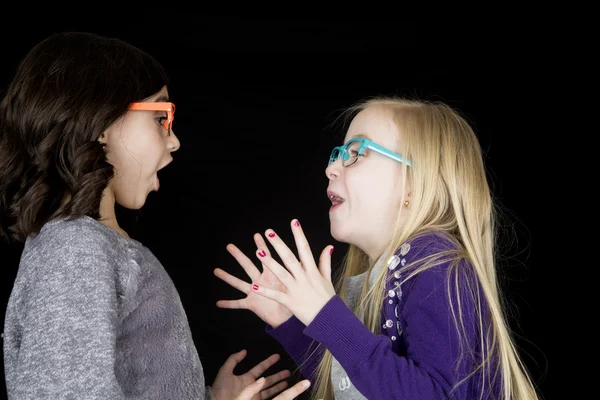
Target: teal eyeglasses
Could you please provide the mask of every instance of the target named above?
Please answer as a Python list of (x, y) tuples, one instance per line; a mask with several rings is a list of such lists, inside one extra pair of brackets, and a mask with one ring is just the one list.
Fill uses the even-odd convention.
[(375, 151), (394, 160), (405, 164), (410, 167), (411, 165), (410, 161), (405, 161), (402, 156), (383, 147), (368, 139), (360, 137), (351, 139), (345, 145), (334, 147), (334, 148), (330, 156), (328, 166), (340, 158), (342, 158), (342, 165), (345, 167), (352, 165), (358, 160), (359, 156), (362, 156), (365, 148)]

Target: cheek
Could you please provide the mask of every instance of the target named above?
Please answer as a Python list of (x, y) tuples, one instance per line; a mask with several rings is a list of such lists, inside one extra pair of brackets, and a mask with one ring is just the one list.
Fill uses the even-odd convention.
[(130, 149), (121, 148), (120, 149), (113, 151), (108, 154), (108, 160), (113, 166), (115, 170), (117, 176), (122, 177), (129, 175), (134, 172), (140, 170), (141, 166), (141, 160), (139, 155), (132, 152)]
[(108, 153), (108, 159), (117, 169), (123, 169), (123, 172), (134, 172), (156, 167), (163, 155), (165, 146), (160, 139), (143, 138), (132, 142), (128, 144), (123, 143), (112, 151)]
[(400, 188), (401, 186), (399, 175), (384, 168), (380, 168), (378, 172), (377, 171), (369, 174), (364, 174), (348, 177), (347, 183), (351, 197), (351, 203), (368, 213), (373, 217), (380, 216), (375, 219), (386, 218), (397, 211), (401, 192)]
[(115, 172), (115, 176), (121, 175), (122, 171), (126, 170), (127, 164), (126, 160), (127, 158), (125, 153), (124, 153), (122, 148), (118, 147), (110, 147), (106, 157), (108, 162), (108, 163), (112, 165)]

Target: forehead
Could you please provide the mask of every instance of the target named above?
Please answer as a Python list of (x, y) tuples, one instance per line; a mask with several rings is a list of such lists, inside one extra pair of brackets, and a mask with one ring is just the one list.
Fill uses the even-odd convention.
[(368, 107), (357, 114), (352, 120), (345, 137), (344, 143), (355, 137), (365, 137), (385, 147), (392, 149), (396, 149), (400, 139), (398, 129), (393, 118), (393, 113), (388, 107), (377, 105)]

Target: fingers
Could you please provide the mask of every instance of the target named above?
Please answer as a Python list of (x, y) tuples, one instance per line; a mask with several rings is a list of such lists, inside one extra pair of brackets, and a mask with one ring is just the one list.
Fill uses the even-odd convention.
[(322, 252), (319, 259), (319, 270), (322, 276), (331, 282), (331, 255), (333, 251), (334, 247), (332, 246), (326, 246)]
[[(267, 229), (265, 233), (270, 243), (276, 251), (282, 261), (287, 269), (294, 277), (298, 277), (302, 271), (302, 267), (295, 255), (277, 234), (271, 229)], [(265, 246), (260, 248), (260, 250), (268, 251)]]
[[(246, 294), (248, 294), (251, 290), (251, 285), (248, 283), (243, 281), (238, 278), (231, 275), (220, 268), (217, 268), (213, 271), (214, 275), (221, 279), (233, 287)], [(244, 297), (244, 299), (228, 300), (221, 300), (217, 301), (216, 306), (220, 308), (233, 309), (247, 309), (246, 300)]]
[[(246, 373), (249, 374), (255, 379), (260, 376), (269, 368), (277, 362), (280, 358), (280, 354), (273, 354), (266, 359), (262, 361), (255, 366)], [(273, 379), (270, 380), (273, 381)]]
[(257, 248), (266, 248), (267, 246), (265, 241), (261, 235), (257, 233), (253, 236)]
[[(265, 287), (254, 284), (252, 288), (254, 292), (271, 300), (275, 301), (280, 304), (287, 308), (288, 310), (292, 311), (289, 305), (289, 299), (287, 294), (282, 292)], [(283, 272), (286, 274), (288, 279), (292, 279), (287, 271)], [(285, 285), (287, 284), (284, 281), (281, 282)], [(280, 269), (284, 269), (280, 266), (279, 267)], [(267, 264), (267, 268), (271, 268), (268, 266)], [(278, 274), (274, 273), (276, 276)]]
[[(231, 354), (227, 359), (220, 369), (225, 371), (232, 372), (235, 368), (245, 357), (247, 353), (245, 349), (242, 350), (236, 353)], [(255, 375), (258, 376), (260, 375)]]
[[(289, 289), (294, 283), (294, 278), (292, 274), (287, 269), (283, 267), (276, 261), (272, 258), (266, 247), (264, 248), (258, 248), (256, 252), (257, 258), (260, 259), (264, 267), (268, 269), (284, 286)], [(301, 268), (298, 264), (296, 260), (296, 268)], [(256, 285), (252, 284), (252, 288), (255, 289)], [(272, 289), (271, 292), (275, 292)], [(272, 298), (267, 296), (265, 297)]]
[(266, 376), (266, 381), (264, 387), (268, 388), (272, 386), (276, 383), (288, 378), (291, 374), (289, 370), (283, 370), (279, 372), (278, 372), (267, 377)]
[[(286, 388), (288, 387), (288, 383), (285, 381), (281, 382), (280, 382), (276, 385), (264, 390), (260, 392), (260, 398), (263, 399), (269, 399)], [(263, 387), (267, 387), (268, 386), (267, 382)], [(266, 383), (266, 378), (265, 381)]]
[[(292, 400), (305, 391), (310, 387), (310, 382), (307, 380), (302, 380), (273, 399), (274, 400)], [(239, 395), (234, 400), (251, 400), (264, 386), (265, 382), (265, 378), (261, 378), (245, 387)], [(284, 388), (283, 387), (278, 390), (267, 389), (261, 392), (261, 399), (266, 399)]]
[(247, 302), (246, 304), (246, 299), (239, 299), (235, 300), (219, 300), (216, 302), (216, 306), (220, 308), (229, 309), (248, 309)]
[(248, 294), (250, 290), (251, 285), (249, 283), (242, 280), (238, 278), (219, 268), (215, 268), (213, 272), (215, 276), (216, 276), (227, 283), (231, 286), (243, 293)]
[(274, 400), (288, 400), (295, 399), (299, 395), (305, 391), (310, 387), (310, 380), (302, 380), (273, 399)]
[(305, 270), (310, 267), (315, 267), (314, 262), (314, 258), (310, 246), (301, 226), (298, 220), (295, 219), (291, 221), (291, 227), (300, 260)]
[(242, 391), (234, 400), (251, 400), (254, 396), (256, 394), (261, 390), (265, 383), (265, 378), (261, 378), (246, 386)]
[(256, 280), (260, 276), (260, 272), (254, 264), (252, 260), (245, 255), (239, 248), (232, 244), (228, 244), (226, 247), (227, 251), (231, 254), (245, 271), (252, 281)]

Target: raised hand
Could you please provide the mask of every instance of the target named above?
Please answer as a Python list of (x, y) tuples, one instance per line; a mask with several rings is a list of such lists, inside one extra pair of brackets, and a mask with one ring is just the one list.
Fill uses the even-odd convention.
[[(262, 266), (262, 271), (261, 273), (251, 260), (240, 250), (234, 244), (229, 244), (226, 248), (231, 255), (237, 260), (251, 280), (251, 283), (246, 282), (230, 274), (219, 268), (214, 269), (215, 275), (233, 287), (246, 294), (246, 297), (238, 300), (219, 300), (216, 304), (219, 308), (240, 309), (247, 309), (252, 311), (265, 322), (274, 327), (278, 326), (292, 316), (292, 313), (284, 306), (277, 302), (254, 293), (251, 288), (253, 283), (262, 287), (268, 287), (285, 293), (285, 288), (273, 274), (269, 269)], [(261, 235), (257, 233), (253, 236), (257, 248), (261, 248), (266, 249), (266, 244)]]
[[(274, 398), (272, 400), (289, 400), (294, 399), (300, 394), (307, 390), (311, 383), (307, 380), (302, 380), (290, 388), (286, 390)], [(249, 384), (235, 400), (248, 400), (252, 399), (254, 395), (260, 391), (264, 385), (265, 379), (261, 378), (253, 383)]]
[(289, 309), (298, 319), (306, 325), (310, 323), (322, 308), (335, 294), (335, 290), (331, 280), (331, 254), (334, 246), (328, 246), (321, 252), (318, 269), (307, 240), (298, 221), (294, 219), (291, 224), (292, 231), (298, 251), (299, 260), (289, 248), (273, 230), (269, 229), (265, 232), (269, 241), (285, 265), (285, 268), (272, 258), (266, 246), (258, 246), (257, 255), (264, 266), (274, 274), (284, 287), (283, 289), (266, 286), (255, 283), (251, 289), (256, 293), (275, 301)]
[[(213, 398), (217, 400), (230, 400), (237, 399), (247, 386), (254, 383), (265, 371), (277, 362), (280, 358), (279, 354), (274, 354), (261, 362), (244, 374), (236, 376), (233, 372), (235, 368), (246, 356), (246, 349), (241, 351), (230, 355), (219, 370), (211, 388)], [(263, 389), (253, 393), (251, 397), (243, 397), (244, 399), (261, 400), (267, 399), (285, 389), (289, 384), (283, 380), (290, 376), (290, 370), (284, 370), (264, 378), (264, 383), (259, 386)]]

